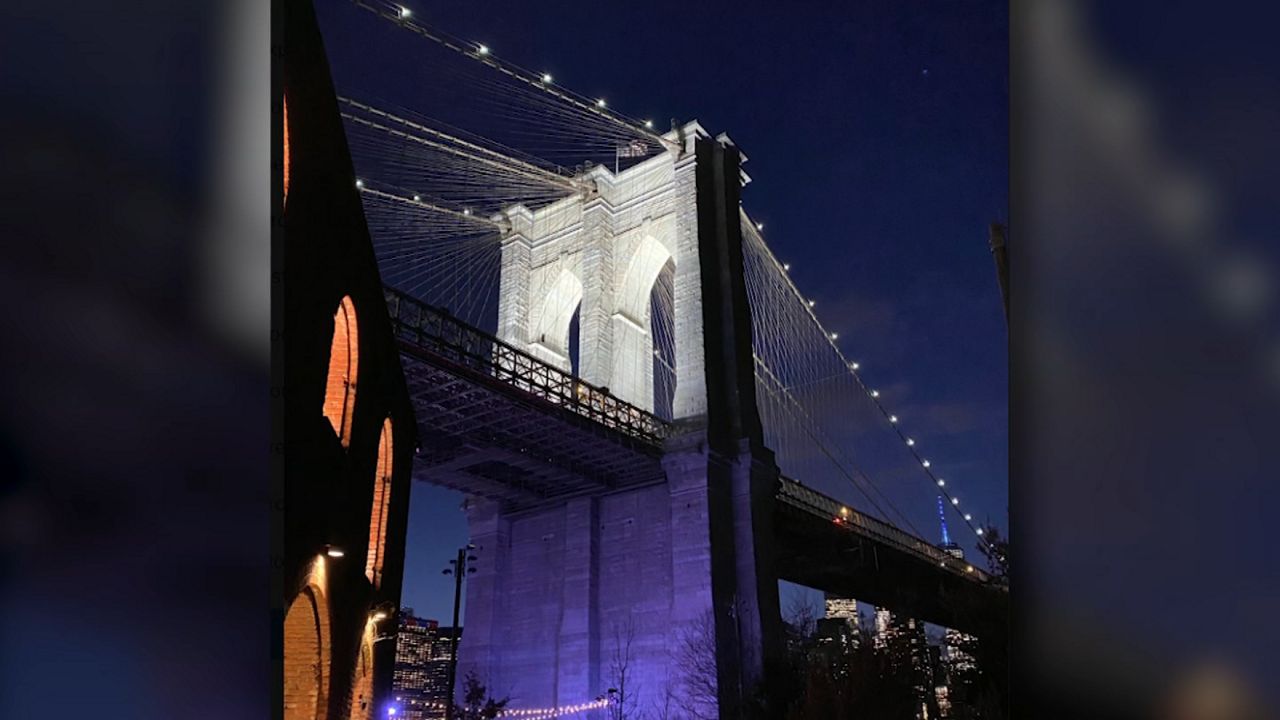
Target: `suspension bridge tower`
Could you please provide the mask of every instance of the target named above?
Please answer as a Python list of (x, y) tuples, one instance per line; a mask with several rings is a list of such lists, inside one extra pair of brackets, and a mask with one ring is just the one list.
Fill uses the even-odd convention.
[(650, 309), (650, 293), (662, 270), (673, 272), (674, 390), (670, 402), (672, 427), (650, 477), (618, 487), (606, 482), (570, 499), (518, 507), (474, 497), (467, 502), (470, 529), (482, 560), (468, 587), (466, 640), (460, 647), (460, 678), (473, 671), (497, 694), (519, 698), (519, 706), (560, 706), (605, 692), (643, 689), (645, 707), (660, 697), (698, 709), (701, 716), (740, 717), (780, 645), (780, 618), (771, 526), (779, 470), (765, 446), (755, 398), (750, 317), (744, 280), (739, 195), (748, 178), (740, 169), (744, 157), (726, 136), (712, 138), (695, 121), (664, 136), (666, 151), (616, 173), (598, 165), (576, 176), (580, 192), (535, 210), (519, 205), (504, 211), (498, 318), (498, 339), (564, 371), (571, 370), (571, 321), (578, 317), (578, 376), (643, 411), (654, 409), (654, 322)]

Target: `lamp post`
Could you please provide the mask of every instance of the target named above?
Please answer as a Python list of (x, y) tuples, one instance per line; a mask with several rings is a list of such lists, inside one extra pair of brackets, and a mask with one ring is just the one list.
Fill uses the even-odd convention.
[(452, 633), (448, 673), (446, 720), (454, 720), (455, 712), (455, 691), (459, 633), (459, 612), (463, 579), (470, 573), (475, 572), (475, 568), (467, 564), (478, 559), (469, 552), (476, 549), (475, 545), (469, 543), (465, 546), (458, 549), (456, 558), (449, 561), (453, 567), (444, 569), (443, 574), (455, 576), (455, 590), (453, 608)]

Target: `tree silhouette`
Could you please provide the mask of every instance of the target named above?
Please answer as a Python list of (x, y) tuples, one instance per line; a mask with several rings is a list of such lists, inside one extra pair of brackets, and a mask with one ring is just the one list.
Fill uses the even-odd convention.
[(1009, 569), (1008, 540), (1002, 536), (998, 528), (993, 525), (987, 524), (983, 529), (983, 537), (986, 542), (979, 542), (977, 548), (986, 559), (991, 575), (999, 580), (1007, 582)]
[(504, 710), (510, 698), (496, 699), (488, 695), (487, 689), (472, 671), (467, 674), (464, 680), (463, 704), (455, 708), (454, 716), (458, 720), (493, 720)]

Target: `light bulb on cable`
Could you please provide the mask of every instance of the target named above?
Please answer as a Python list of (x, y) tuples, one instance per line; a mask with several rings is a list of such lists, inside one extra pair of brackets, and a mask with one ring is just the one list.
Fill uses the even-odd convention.
[(482, 56), (489, 54), (490, 50), (487, 46), (483, 44), (479, 44), (477, 48), (477, 53)]
[(541, 77), (542, 82), (545, 84), (551, 84), (553, 80), (552, 74), (548, 73), (544, 73)]

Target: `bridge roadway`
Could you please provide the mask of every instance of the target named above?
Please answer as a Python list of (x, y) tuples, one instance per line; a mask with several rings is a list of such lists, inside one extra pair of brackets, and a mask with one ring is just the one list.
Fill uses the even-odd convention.
[[(420, 446), (414, 472), (416, 479), (502, 502), (510, 512), (582, 496), (665, 481), (660, 459), (672, 426), (647, 412), (507, 344), (443, 311), (388, 287), (384, 292), (419, 427)], [(986, 573), (926, 541), (847, 506), (792, 479), (782, 477), (777, 490), (774, 533), (780, 579), (873, 603), (927, 621), (969, 632), (984, 631), (986, 618), (1003, 617), (1008, 593)]]

